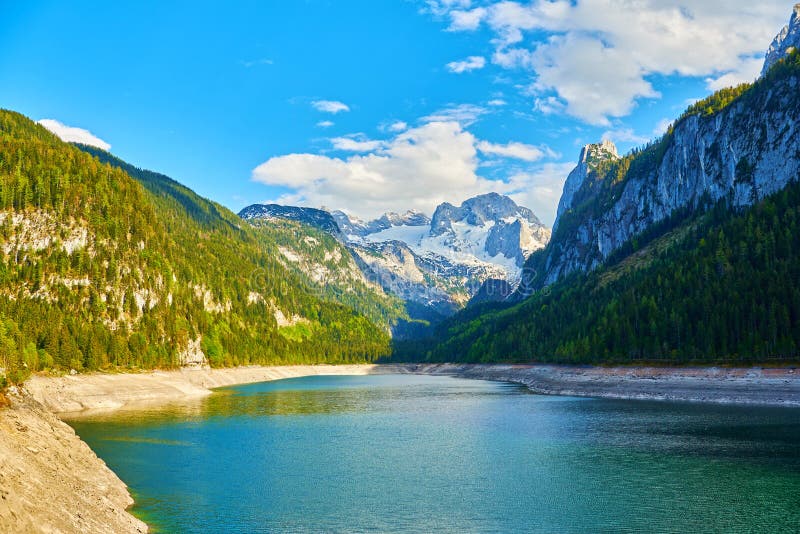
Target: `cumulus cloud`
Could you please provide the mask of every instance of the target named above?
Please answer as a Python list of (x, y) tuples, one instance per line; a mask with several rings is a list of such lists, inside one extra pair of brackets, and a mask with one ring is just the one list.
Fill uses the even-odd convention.
[(353, 134), (346, 136), (333, 138), (330, 140), (335, 150), (338, 150), (352, 152), (371, 152), (380, 149), (384, 146), (384, 142), (375, 140), (371, 140), (362, 134)]
[(79, 143), (96, 147), (106, 150), (111, 148), (110, 144), (92, 134), (90, 131), (81, 128), (68, 126), (54, 119), (43, 119), (38, 121), (38, 123), (56, 135), (62, 140), (66, 142)]
[(480, 7), (470, 10), (454, 10), (450, 13), (451, 21), (449, 28), (450, 31), (456, 31), (473, 30), (477, 29), (481, 22), (486, 17), (486, 9)]
[(324, 205), (339, 208), (347, 208), (364, 216), (376, 216), (386, 211), (412, 208), (430, 213), (441, 202), (462, 200), (474, 195), (492, 190), (492, 183), (476, 175), (478, 161), (475, 137), (456, 122), (433, 122), (404, 132), (387, 142), (386, 146), (378, 152), (352, 155), (346, 158), (335, 158), (312, 154), (291, 154), (272, 158), (254, 169), (252, 177), (256, 182), (287, 187), (297, 192), (279, 200), (317, 206)]
[(316, 123), (316, 126), (322, 128), (329, 128), (335, 125), (335, 123), (331, 121), (327, 120), (323, 120)]
[(575, 166), (575, 163), (544, 163), (535, 170), (513, 175), (505, 186), (506, 193), (520, 205), (530, 207), (545, 225), (552, 227), (555, 220), (558, 202), (561, 196), (566, 177)]
[(493, 99), (491, 100), (486, 103), (490, 106), (497, 107), (501, 107), (507, 105), (506, 101), (502, 99)]
[(385, 130), (392, 132), (400, 132), (404, 131), (409, 128), (407, 123), (403, 121), (395, 121), (385, 126)]
[(489, 155), (518, 159), (523, 161), (532, 162), (537, 161), (544, 157), (545, 152), (538, 147), (518, 142), (510, 142), (506, 144), (497, 144), (486, 141), (480, 141), (477, 145), (478, 150), (484, 154)]
[(340, 101), (326, 100), (315, 100), (311, 104), (313, 108), (321, 112), (336, 114), (342, 112), (350, 112), (350, 107), (346, 104)]
[(486, 62), (485, 58), (481, 56), (470, 56), (464, 60), (451, 62), (446, 65), (446, 68), (453, 73), (462, 73), (481, 69), (485, 66)]
[[(408, 129), (385, 141), (370, 140), (359, 134), (330, 140), (336, 148), (356, 153), (343, 157), (299, 153), (273, 157), (254, 169), (252, 175), (253, 181), (290, 188), (293, 192), (275, 200), (282, 203), (346, 209), (364, 217), (373, 217), (385, 212), (415, 209), (431, 214), (437, 205), (445, 201), (457, 203), (475, 195), (492, 191), (514, 194), (530, 203), (533, 197), (527, 186), (547, 193), (546, 200), (537, 204), (547, 216), (548, 209), (554, 214), (558, 198), (550, 193), (555, 167), (545, 163), (541, 171), (517, 175), (509, 181), (489, 180), (477, 174), (482, 156), (505, 157), (532, 163), (552, 154), (548, 149), (514, 142), (499, 144), (479, 140), (456, 121), (443, 122), (430, 122)], [(543, 209), (548, 202), (553, 205)]]
[(486, 108), (472, 104), (460, 104), (458, 105), (451, 105), (444, 108), (422, 118), (421, 122), (449, 122), (453, 121), (467, 126), (475, 122), (483, 115), (489, 112)]
[(505, 69), (521, 69), (532, 74), (535, 80), (527, 90), (534, 94), (537, 107), (549, 112), (564, 112), (594, 125), (609, 125), (611, 119), (628, 115), (639, 99), (660, 97), (649, 81), (652, 75), (681, 75), (707, 78), (708, 87), (713, 89), (751, 79), (757, 73), (765, 50), (790, 13), (785, 1), (770, 0), (754, 3), (749, 0), (705, 0), (701, 2), (685, 0), (534, 0), (527, 4), (511, 1), (498, 1), (470, 11), (456, 6), (449, 10), (449, 31), (472, 31), (484, 24), (494, 34), (492, 62)]

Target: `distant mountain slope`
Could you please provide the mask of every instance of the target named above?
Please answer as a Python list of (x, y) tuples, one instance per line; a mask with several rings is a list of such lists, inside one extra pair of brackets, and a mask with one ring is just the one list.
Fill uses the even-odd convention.
[(277, 243), (224, 208), (202, 198), (167, 177), (134, 168), (107, 154), (90, 155), (60, 140), (22, 115), (0, 110), (0, 232), (3, 236), (0, 254), (0, 365), (13, 380), (25, 371), (46, 367), (93, 369), (109, 367), (169, 367), (208, 360), (211, 364), (367, 361), (386, 354), (390, 347), (387, 332), (348, 306), (329, 301), (281, 262)]
[(532, 252), (545, 246), (551, 234), (529, 209), (517, 205), (510, 198), (494, 193), (468, 199), (459, 207), (446, 203), (439, 206), (431, 220), (417, 212), (409, 211), (403, 215), (387, 214), (377, 220), (366, 222), (352, 218), (341, 212), (334, 212), (333, 216), (348, 238), (348, 245), (372, 271), (382, 285), (405, 300), (415, 302), (447, 316), (465, 305), (487, 279), (499, 279), (516, 285), (524, 261)]
[(331, 214), (323, 210), (313, 208), (289, 206), (285, 206), (276, 204), (253, 204), (241, 210), (238, 215), (243, 219), (252, 221), (255, 220), (265, 220), (282, 219), (291, 220), (312, 226), (330, 234), (335, 236), (339, 236), (341, 232), (339, 227)]

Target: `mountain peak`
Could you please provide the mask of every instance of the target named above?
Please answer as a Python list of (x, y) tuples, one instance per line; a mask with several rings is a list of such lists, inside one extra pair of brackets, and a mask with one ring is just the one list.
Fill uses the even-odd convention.
[(788, 25), (784, 26), (774, 39), (766, 53), (764, 65), (762, 69), (761, 76), (765, 75), (773, 65), (800, 46), (800, 2), (794, 5), (792, 14)]
[(579, 158), (578, 164), (568, 176), (565, 182), (561, 198), (558, 207), (556, 220), (553, 226), (553, 232), (556, 229), (560, 218), (563, 213), (571, 208), (574, 195), (582, 186), (586, 178), (592, 170), (596, 169), (599, 164), (604, 161), (619, 159), (619, 154), (616, 146), (611, 140), (605, 139), (598, 143), (585, 145), (582, 149)]

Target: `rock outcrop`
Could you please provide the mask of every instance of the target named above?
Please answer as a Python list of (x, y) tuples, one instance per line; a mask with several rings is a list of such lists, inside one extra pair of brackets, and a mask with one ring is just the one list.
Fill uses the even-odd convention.
[(598, 144), (590, 144), (583, 147), (576, 167), (568, 176), (565, 182), (557, 211), (557, 216), (553, 228), (553, 232), (558, 228), (559, 219), (563, 213), (573, 207), (573, 203), (574, 195), (581, 187), (591, 171), (595, 171), (602, 162), (619, 159), (619, 155), (616, 147), (610, 140), (604, 140)]
[(0, 518), (0, 532), (13, 532), (106, 533), (134, 533), (147, 531), (147, 526), (125, 510), (134, 503), (126, 486), (67, 425), (26, 394), (13, 392), (8, 395), (10, 406), (0, 408)]
[(782, 29), (775, 38), (767, 51), (764, 64), (761, 73), (762, 78), (772, 67), (778, 61), (784, 58), (793, 50), (800, 48), (800, 3), (796, 3), (794, 7), (789, 24)]
[(304, 223), (336, 236), (340, 236), (340, 229), (335, 220), (330, 213), (323, 210), (312, 208), (290, 206), (286, 206), (275, 204), (254, 204), (245, 208), (238, 213), (239, 217), (246, 220), (267, 220), (276, 218), (281, 219), (286, 219)]

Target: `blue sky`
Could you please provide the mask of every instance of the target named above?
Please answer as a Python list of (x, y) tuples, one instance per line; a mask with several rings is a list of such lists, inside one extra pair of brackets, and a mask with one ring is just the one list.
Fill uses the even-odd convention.
[(767, 1), (755, 6), (739, 0), (697, 2), (649, 0), (593, 0), (520, 3), (470, 0), (305, 1), (216, 3), (193, 2), (2, 2), (0, 37), (0, 105), (38, 120), (47, 119), (90, 132), (115, 154), (136, 165), (162, 172), (236, 211), (251, 203), (270, 200), (345, 209), (369, 217), (388, 209), (429, 211), (441, 200), (457, 203), (474, 194), (496, 189), (531, 207), (550, 224), (562, 183), (583, 144), (610, 137), (624, 152), (652, 137), (693, 100), (720, 86), (754, 78), (769, 42), (791, 15), (792, 2)]

